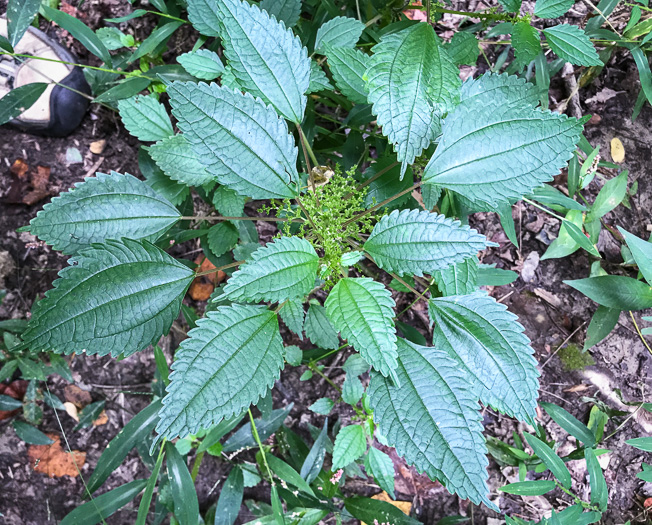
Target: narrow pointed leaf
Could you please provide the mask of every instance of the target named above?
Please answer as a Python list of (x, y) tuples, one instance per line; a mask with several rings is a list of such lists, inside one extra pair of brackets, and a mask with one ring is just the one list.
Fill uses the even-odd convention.
[(339, 91), (351, 101), (357, 104), (367, 104), (367, 89), (364, 78), (365, 73), (369, 65), (370, 56), (357, 49), (341, 47), (326, 47), (325, 51), (331, 73)]
[(585, 449), (585, 456), (589, 477), (591, 492), (590, 502), (598, 507), (603, 512), (607, 510), (608, 496), (608, 489), (602, 468), (597, 460), (596, 451), (591, 448)]
[(177, 57), (177, 60), (190, 75), (202, 80), (213, 80), (221, 76), (225, 69), (223, 64), (216, 52), (205, 49), (200, 49), (196, 51), (185, 53)]
[(118, 101), (119, 112), (124, 125), (131, 135), (144, 142), (153, 142), (165, 139), (170, 137), (174, 134), (171, 122), (164, 106), (151, 96), (142, 95), (138, 95), (128, 99)]
[(258, 199), (293, 197), (297, 192), (289, 185), (298, 181), (296, 162), (298, 151), (284, 121), (271, 108), (252, 96), (213, 84), (173, 82), (168, 88), (174, 116), (179, 120), (178, 125), (200, 161), (206, 166), (206, 170), (220, 182), (242, 195)]
[(476, 255), (479, 251), (492, 244), (474, 230), (442, 215), (425, 211), (412, 210), (395, 211), (383, 217), (376, 225), (362, 248), (371, 255), (380, 268), (402, 275), (409, 274), (421, 276), (425, 273), (432, 273)]
[(17, 420), (13, 420), (12, 425), (18, 437), (26, 443), (34, 445), (48, 445), (54, 443), (52, 439), (35, 427), (23, 421)]
[(259, 400), (276, 381), (284, 364), (282, 343), (276, 314), (263, 307), (234, 305), (230, 307), (220, 307), (215, 311), (207, 313), (205, 318), (198, 321), (197, 327), (189, 332), (189, 338), (184, 340), (177, 352), (167, 392), (156, 430), (160, 438), (172, 438), (196, 433), (199, 428), (208, 428), (233, 415)]
[(346, 47), (353, 48), (359, 39), (365, 27), (363, 23), (356, 19), (340, 16), (329, 20), (322, 25), (317, 31), (315, 42), (315, 51), (322, 52), (329, 46), (338, 47)]
[(602, 306), (622, 310), (639, 310), (652, 308), (652, 287), (648, 284), (626, 276), (614, 275), (607, 275), (575, 280), (562, 281), (566, 284), (579, 291)]
[(477, 503), (483, 502), (491, 509), (498, 509), (488, 498), (486, 445), (482, 432), (482, 421), (476, 396), (469, 388), (467, 374), (444, 352), (435, 348), (423, 347), (398, 339), (399, 365), (397, 370), (401, 384), (400, 388), (392, 385), (390, 381), (377, 373), (373, 373), (368, 393), (374, 416), (381, 432), (407, 462), (426, 474), (432, 479), (437, 479), (451, 492)]
[(570, 489), (571, 487), (572, 479), (570, 473), (563, 460), (545, 443), (533, 435), (525, 433), (524, 436), (527, 442), (531, 447), (536, 455), (542, 460), (552, 473), (561, 483), (565, 488)]
[(327, 433), (328, 429), (328, 418), (325, 419), (324, 425), (308, 454), (301, 468), (300, 475), (309, 484), (314, 481), (322, 470), (326, 452), (326, 443), (328, 439)]
[(589, 38), (582, 29), (574, 25), (566, 24), (561, 24), (542, 30), (550, 47), (559, 57), (575, 65), (594, 66), (604, 66)]
[(0, 125), (6, 124), (18, 116), (24, 111), (33, 105), (45, 91), (49, 84), (45, 83), (35, 83), (37, 82), (24, 85), (10, 91), (0, 99)]
[(181, 215), (174, 205), (157, 193), (147, 184), (130, 175), (113, 172), (109, 174), (98, 173), (96, 177), (88, 177), (84, 182), (76, 184), (70, 191), (62, 193), (45, 206), (30, 223), (29, 231), (43, 241), (65, 254), (74, 254), (94, 243), (101, 243), (111, 239), (117, 240), (124, 237), (136, 240), (145, 239), (153, 242), (179, 220)]
[(398, 379), (394, 372), (397, 366), (396, 334), (393, 320), (395, 304), (389, 291), (380, 283), (370, 278), (344, 278), (339, 281), (331, 291), (325, 303), (327, 314), (333, 325), (341, 334), (368, 363), (386, 377), (391, 377), (396, 383)]
[(175, 517), (184, 525), (198, 525), (199, 521), (199, 506), (197, 494), (194, 484), (185, 459), (181, 456), (172, 442), (166, 443), (167, 466), (168, 478), (171, 490)]
[(372, 476), (381, 488), (383, 490), (389, 494), (392, 499), (395, 499), (394, 490), (394, 483), (395, 471), (392, 459), (385, 453), (373, 447), (369, 449), (364, 463), (367, 474)]
[(317, 269), (319, 264), (319, 257), (308, 241), (297, 237), (281, 237), (254, 252), (250, 260), (239, 268), (229, 280), (224, 290), (226, 297), (233, 301), (256, 302), (264, 301), (281, 302), (292, 298), (304, 296), (314, 287)]
[(98, 489), (119, 466), (133, 448), (137, 446), (139, 442), (149, 437), (158, 420), (158, 412), (161, 407), (161, 401), (155, 401), (132, 418), (110, 442), (98, 460), (96, 467), (87, 483), (87, 490), (91, 493)]
[(147, 479), (139, 479), (127, 483), (94, 498), (90, 501), (78, 507), (65, 516), (59, 525), (94, 525), (107, 519), (114, 513), (134, 499), (147, 485)]
[(551, 480), (537, 480), (533, 481), (527, 481), (512, 483), (500, 488), (500, 491), (515, 495), (528, 496), (539, 496), (547, 493), (556, 488), (555, 482)]
[(397, 507), (387, 502), (370, 498), (358, 497), (352, 497), (344, 499), (344, 504), (347, 511), (353, 516), (362, 522), (373, 523), (375, 519), (379, 523), (387, 523), (393, 525), (421, 525), (422, 522), (408, 516)]
[(125, 239), (121, 242), (111, 241), (83, 251), (69, 261), (70, 265), (59, 273), (60, 277), (35, 308), (27, 330), (23, 335), (24, 345), (34, 351), (50, 350), (66, 354), (84, 352), (89, 355), (130, 355), (154, 343), (169, 330), (180, 309), (182, 297), (195, 276), (193, 271), (147, 241), (141, 242)]
[(545, 402), (541, 402), (540, 405), (557, 424), (567, 432), (588, 447), (592, 447), (596, 444), (595, 436), (591, 430), (564, 409), (556, 405)]
[(562, 115), (521, 105), (487, 103), (484, 97), (476, 97), (460, 105), (446, 117), (442, 129), (442, 137), (435, 153), (424, 170), (423, 181), (441, 186), (456, 192), (472, 201), (495, 206), (500, 203), (519, 198), (556, 176), (571, 157), (582, 131), (582, 121)]
[(197, 30), (208, 36), (221, 36), (224, 49), (224, 54), (239, 85), (247, 92), (256, 97), (260, 97), (290, 121), (297, 123), (302, 122), (306, 101), (305, 93), (309, 87), (310, 65), (307, 51), (300, 41), (283, 23), (271, 18), (267, 11), (241, 0), (190, 0), (187, 5), (190, 20)]
[(623, 236), (630, 250), (635, 261), (648, 284), (652, 285), (652, 243), (639, 238), (620, 227), (618, 229)]
[(213, 525), (233, 525), (238, 516), (242, 502), (244, 490), (244, 479), (242, 470), (235, 465), (230, 472), (222, 487), (215, 512), (215, 519)]
[(429, 303), (429, 310), (435, 325), (432, 345), (445, 351), (458, 362), (469, 378), (469, 389), (477, 395), (484, 404), (490, 405), (501, 412), (531, 423), (536, 416), (536, 403), (538, 395), (538, 372), (530, 343), (515, 315), (508, 311), (506, 307), (482, 291), (474, 294), (432, 299)]
[(37, 14), (41, 3), (40, 0), (9, 0), (6, 6), (6, 12), (7, 30), (10, 44), (13, 48), (18, 44), (30, 25), (32, 21)]
[(260, 8), (266, 11), (271, 15), (275, 16), (278, 21), (283, 21), (288, 28), (296, 25), (300, 17), (302, 0), (261, 0), (260, 5), (259, 3)]
[(373, 113), (378, 116), (377, 121), (392, 144), (402, 165), (402, 173), (425, 148), (429, 147), (439, 130), (440, 114), (452, 108), (459, 98), (458, 89), (461, 84), (457, 68), (438, 41), (433, 29), (429, 24), (421, 23), (384, 37), (373, 49), (374, 53), (370, 60), (366, 75), (369, 102), (373, 104)]

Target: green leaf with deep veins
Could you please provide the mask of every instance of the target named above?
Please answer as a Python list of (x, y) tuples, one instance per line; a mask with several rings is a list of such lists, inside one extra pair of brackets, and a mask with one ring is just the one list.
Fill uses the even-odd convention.
[(395, 304), (390, 293), (382, 284), (370, 278), (344, 278), (339, 281), (331, 291), (325, 303), (327, 314), (332, 324), (341, 334), (368, 363), (386, 377), (391, 377), (398, 385), (398, 378), (394, 372), (397, 366), (396, 334), (393, 320)]
[(392, 381), (373, 371), (368, 394), (380, 432), (406, 461), (431, 478), (439, 480), (451, 492), (477, 503), (482, 502), (495, 511), (497, 507), (488, 499), (486, 445), (482, 432), (482, 420), (476, 395), (470, 390), (468, 376), (455, 360), (439, 349), (415, 345), (398, 338), (399, 364), (397, 371), (402, 387), (393, 386)]
[(34, 351), (53, 351), (66, 354), (79, 353), (119, 356), (128, 356), (154, 343), (167, 332), (178, 315), (183, 296), (195, 276), (192, 270), (149, 242), (125, 239), (121, 242), (110, 241), (86, 250), (69, 260), (70, 266), (62, 270), (53, 287), (35, 307), (27, 330), (23, 335), (24, 346)]
[(460, 262), (454, 264), (443, 270), (439, 270), (433, 274), (437, 287), (443, 296), (462, 295), (470, 294), (477, 289), (477, 282), (479, 265), (477, 257), (472, 257)]
[(420, 23), (401, 31), (387, 35), (372, 49), (375, 54), (371, 57), (366, 75), (369, 102), (373, 104), (373, 113), (378, 116), (377, 122), (397, 153), (398, 160), (402, 162), (401, 175), (423, 150), (430, 146), (440, 128), (440, 115), (453, 107), (459, 98), (459, 71), (439, 42), (432, 27), (425, 23)]
[(559, 57), (575, 65), (594, 66), (604, 66), (590, 39), (582, 29), (574, 25), (566, 24), (560, 24), (543, 30), (543, 32), (550, 47)]
[(181, 218), (179, 211), (167, 200), (156, 192), (146, 183), (130, 175), (113, 172), (109, 174), (98, 173), (96, 177), (86, 178), (84, 182), (78, 183), (70, 190), (61, 194), (45, 206), (30, 223), (29, 231), (43, 241), (65, 254), (74, 254), (94, 243), (101, 243), (109, 239), (120, 239), (124, 237), (137, 240), (142, 239), (155, 241)]
[(200, 186), (214, 181), (215, 177), (208, 173), (204, 165), (199, 160), (191, 145), (184, 135), (178, 134), (162, 140), (153, 145), (149, 149), (150, 155), (163, 172), (172, 179), (188, 186)]
[(450, 265), (464, 260), (475, 255), (486, 247), (495, 245), (474, 230), (442, 215), (425, 211), (412, 210), (395, 211), (383, 217), (376, 225), (362, 248), (371, 255), (378, 266), (383, 269), (400, 275), (409, 274), (421, 276), (425, 273), (432, 273), (446, 268)]
[(357, 49), (341, 47), (327, 47), (325, 51), (327, 58), (329, 67), (337, 87), (343, 95), (356, 104), (367, 104), (367, 88), (364, 80), (364, 76), (369, 64), (370, 56)]
[(267, 11), (270, 15), (274, 15), (278, 21), (283, 21), (286, 27), (293, 27), (298, 21), (300, 16), (302, 0), (261, 0), (259, 5), (261, 9)]
[(476, 97), (461, 104), (446, 117), (442, 129), (442, 136), (436, 151), (424, 171), (423, 181), (452, 190), (472, 201), (495, 206), (523, 196), (544, 183), (553, 179), (571, 158), (582, 131), (582, 121), (562, 115), (521, 105), (487, 103), (485, 97)]
[(317, 31), (315, 42), (315, 51), (322, 52), (328, 46), (353, 48), (359, 39), (365, 27), (363, 23), (356, 19), (342, 16), (340, 16), (329, 20), (322, 25)]
[(201, 80), (213, 80), (219, 77), (224, 71), (224, 66), (218, 54), (207, 49), (200, 49), (193, 52), (187, 52), (177, 57), (177, 60), (188, 73)]
[(307, 241), (298, 237), (281, 237), (254, 252), (249, 260), (236, 271), (229, 280), (224, 290), (226, 298), (233, 301), (254, 302), (264, 301), (281, 302), (289, 299), (306, 295), (314, 287), (319, 260), (318, 256), (311, 244)]
[(206, 166), (206, 170), (220, 182), (242, 195), (258, 199), (295, 197), (297, 191), (290, 185), (298, 181), (296, 162), (298, 151), (285, 121), (278, 116), (272, 108), (249, 95), (213, 84), (174, 82), (167, 88), (174, 115), (178, 120), (178, 125), (200, 161)]
[(467, 104), (471, 103), (482, 105), (491, 103), (495, 105), (526, 106), (535, 107), (539, 102), (539, 90), (532, 82), (528, 82), (514, 75), (492, 73), (488, 72), (474, 79), (469, 79), (463, 83), (460, 93), (460, 102)]
[(264, 307), (256, 306), (235, 305), (219, 308), (197, 322), (197, 328), (191, 330), (176, 352), (169, 384), (156, 430), (160, 439), (164, 437), (170, 439), (196, 433), (199, 428), (208, 428), (256, 403), (277, 380), (284, 365), (283, 348), (276, 314)]
[(279, 113), (292, 122), (298, 123), (302, 121), (307, 99), (305, 95), (309, 85), (310, 71), (310, 64), (306, 48), (302, 46), (301, 41), (283, 23), (279, 22), (257, 6), (241, 0), (188, 0), (189, 19), (197, 30), (204, 35), (221, 37), (225, 56), (228, 61), (233, 75), (243, 90), (273, 106)]
[(505, 306), (483, 292), (477, 292), (472, 294), (431, 299), (429, 303), (429, 311), (434, 324), (433, 346), (446, 352), (459, 363), (458, 367), (467, 374), (469, 390), (473, 391), (483, 403), (489, 405), (502, 412), (528, 422), (534, 422), (538, 392), (538, 372), (530, 343), (515, 315), (509, 312)]

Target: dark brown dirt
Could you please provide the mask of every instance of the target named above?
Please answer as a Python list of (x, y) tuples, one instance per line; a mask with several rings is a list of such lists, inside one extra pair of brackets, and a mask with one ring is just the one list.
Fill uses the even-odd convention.
[[(489, 291), (518, 314), (542, 364), (541, 399), (561, 405), (585, 422), (594, 399), (615, 410), (634, 410), (624, 403), (650, 401), (650, 370), (652, 360), (634, 330), (630, 317), (622, 313), (618, 326), (608, 338), (590, 351), (596, 363), (582, 371), (567, 372), (555, 352), (560, 343), (583, 343), (586, 326), (596, 305), (561, 282), (587, 276), (591, 262), (583, 251), (568, 258), (543, 261), (535, 268), (533, 279)], [(97, 171), (113, 170), (138, 174), (136, 158), (137, 142), (126, 133), (113, 112), (94, 105), (80, 128), (67, 138), (58, 139), (30, 136), (5, 127), (0, 128), (0, 253), (6, 252), (15, 270), (3, 276), (8, 294), (0, 308), (0, 318), (27, 318), (33, 301), (49, 288), (66, 259), (16, 229), (29, 222), (48, 199), (31, 206), (1, 202), (16, 188), (8, 167), (20, 157), (32, 168), (43, 165), (51, 169), (49, 189), (53, 196)], [(652, 109), (647, 105), (634, 123), (630, 117), (639, 87), (633, 61), (624, 53), (617, 53), (596, 83), (579, 91), (583, 112), (600, 115), (601, 123), (587, 127), (586, 136), (593, 145), (600, 144), (607, 161), (610, 138), (619, 137), (625, 146), (629, 182), (639, 181), (638, 193), (631, 199), (632, 210), (619, 209), (605, 217), (608, 224), (623, 226), (636, 235), (647, 238), (646, 228), (652, 221), (652, 171)], [(87, 480), (106, 444), (147, 401), (155, 368), (151, 349), (119, 362), (109, 358), (79, 357), (70, 360), (76, 384), (90, 392), (94, 401), (106, 399), (108, 424), (74, 432), (75, 421), (60, 412), (61, 424), (47, 406), (41, 430), (67, 436), (71, 448), (88, 453), (82, 476)], [(79, 477), (52, 478), (35, 472), (27, 457), (25, 444), (18, 439), (6, 420), (0, 423), (0, 510), (7, 525), (43, 525), (56, 522), (82, 502), (83, 483)], [(649, 463), (651, 458), (624, 444), (625, 439), (651, 434), (652, 424), (642, 409), (604, 444), (610, 451), (604, 465), (610, 491), (609, 510), (602, 521), (606, 524), (645, 523), (643, 501), (652, 494), (652, 488), (636, 479), (642, 458)], [(541, 231), (555, 233), (559, 224), (535, 209), (524, 205), (515, 211), (516, 227), (523, 241), (519, 251), (508, 243), (494, 214), (475, 214), (473, 226), (501, 245), (487, 253), (483, 261), (518, 271), (531, 253), (543, 254), (547, 246)], [(449, 514), (474, 514), (475, 523), (499, 524), (482, 508), (472, 508), (426, 478), (405, 467), (397, 458), (397, 490), (399, 499), (413, 502), (417, 516), (428, 525)], [(303, 384), (298, 379), (303, 369), (285, 370), (275, 393), (275, 408), (293, 402), (295, 406), (285, 425), (307, 437), (306, 423), (320, 424), (322, 420), (306, 409), (316, 398), (335, 395), (330, 386), (316, 378)], [(501, 510), (530, 519), (539, 519), (552, 506), (568, 505), (569, 499), (560, 491), (547, 498), (500, 497)], [(225, 463), (207, 455), (199, 472), (197, 488), (203, 511), (215, 502), (229, 466)], [(97, 28), (102, 17), (122, 15), (130, 10), (128, 3), (115, 0), (108, 2), (83, 2), (80, 9), (88, 24)], [(106, 483), (101, 492), (148, 474), (135, 451)], [(523, 426), (492, 412), (485, 411), (486, 434), (510, 442), (512, 430), (524, 430)], [(608, 232), (603, 232), (599, 245), (610, 271), (621, 261), (617, 245)], [(501, 468), (492, 460), (490, 464), (490, 483), (493, 490), (516, 477), (513, 468)], [(583, 462), (570, 463), (575, 491), (587, 499), (588, 481)], [(423, 304), (401, 318), (426, 333), (429, 327)], [(111, 517), (109, 524), (132, 524), (136, 518), (133, 505)], [(564, 432), (544, 417), (545, 426), (562, 444), (561, 449), (567, 451), (571, 444)], [(605, 87), (623, 92), (604, 102), (584, 103)], [(374, 494), (377, 489), (360, 480), (351, 480), (346, 488), (361, 494)], [(66, 382), (56, 376), (48, 380), (50, 390), (62, 398)], [(333, 360), (327, 370), (337, 383), (342, 381), (341, 358)], [(66, 150), (77, 147), (84, 160), (79, 164), (66, 163)], [(100, 156), (89, 152), (91, 142), (106, 139), (107, 147)], [(246, 490), (245, 498), (264, 498), (269, 492), (260, 486)], [(83, 62), (96, 63), (78, 44), (67, 38)], [(163, 341), (169, 359), (178, 342), (178, 336)], [(553, 85), (553, 98), (565, 98), (564, 85)], [(625, 418), (610, 420), (606, 433), (614, 432)], [(243, 509), (239, 524), (254, 517)], [(287, 343), (300, 344), (297, 338), (285, 333)], [(400, 307), (410, 299), (395, 297)], [(179, 321), (175, 326), (184, 332), (186, 323)], [(345, 410), (338, 414), (345, 420), (351, 415)], [(600, 184), (594, 183), (592, 191), (596, 194)], [(252, 462), (252, 453), (243, 456)], [(189, 242), (188, 251), (197, 246)]]

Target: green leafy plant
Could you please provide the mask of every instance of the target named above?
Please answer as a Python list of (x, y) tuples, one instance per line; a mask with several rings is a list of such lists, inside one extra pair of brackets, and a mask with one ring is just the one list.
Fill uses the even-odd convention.
[[(204, 453), (219, 456), (257, 447), (256, 463), (234, 464), (211, 516), (214, 523), (234, 523), (242, 502), (244, 488), (265, 479), (271, 483), (271, 505), (249, 506), (268, 522), (315, 523), (332, 513), (338, 518), (416, 523), (390, 504), (346, 495), (339, 488), (363, 467), (383, 490), (394, 496), (394, 464), (373, 440), (392, 446), (405, 460), (461, 497), (498, 511), (487, 486), (487, 451), (495, 456), (500, 446), (484, 439), (480, 403), (535, 426), (539, 374), (530, 343), (516, 317), (478, 287), (511, 282), (516, 275), (480, 264), (477, 253), (495, 244), (464, 223), (472, 211), (496, 211), (512, 241), (515, 237), (510, 207), (519, 199), (554, 211), (567, 241), (550, 247), (550, 258), (582, 248), (595, 255), (601, 218), (626, 198), (627, 173), (608, 181), (592, 206), (582, 204), (573, 197), (593, 179), (595, 153), (581, 136), (584, 121), (546, 110), (550, 69), (529, 16), (516, 16), (521, 2), (500, 2), (506, 13), (485, 13), (484, 21), (508, 23), (517, 57), (508, 72), (520, 74), (529, 63), (537, 68), (536, 84), (516, 75), (488, 73), (461, 83), (457, 65), (478, 59), (477, 39), (464, 31), (444, 45), (429, 23), (400, 20), (391, 7), (371, 8), (366, 19), (351, 6), (342, 11), (325, 3), (289, 1), (187, 0), (188, 20), (200, 34), (192, 50), (177, 57), (178, 66), (161, 62), (165, 42), (185, 21), (176, 2), (152, 2), (162, 23), (141, 43), (110, 26), (94, 32), (62, 12), (43, 7), (44, 14), (78, 39), (107, 66), (87, 70), (97, 101), (117, 108), (125, 128), (143, 143), (138, 160), (145, 182), (127, 173), (97, 174), (52, 200), (25, 229), (72, 258), (36, 308), (14, 351), (36, 356), (40, 352), (126, 357), (158, 343), (181, 312), (192, 329), (176, 351), (171, 374), (158, 346), (154, 401), (128, 424), (105, 450), (87, 487), (90, 497), (135, 446), (152, 474), (118, 488), (77, 508), (63, 522), (101, 520), (144, 491), (136, 523), (145, 524), (157, 482), (157, 508), (165, 508), (181, 523), (198, 524), (199, 509), (193, 485)], [(355, 415), (348, 425), (314, 428), (311, 446), (282, 424), (293, 405), (274, 409), (271, 392), (285, 365), (308, 367), (301, 380), (322, 376)], [(540, 430), (526, 438), (535, 456), (514, 447), (524, 469), (548, 467), (556, 478), (505, 489), (524, 493), (559, 487), (570, 490), (570, 475)], [(562, 60), (598, 68), (602, 63), (585, 30), (561, 24), (542, 31), (546, 43)], [(619, 311), (623, 294), (643, 308), (648, 294), (640, 280), (611, 275), (630, 284), (609, 288), (591, 278), (571, 284), (588, 295), (600, 289), (603, 307)], [(194, 279), (220, 270), (229, 275), (226, 284), (215, 289), (201, 318), (181, 302)], [(400, 292), (427, 303), (433, 330), (432, 344), (417, 330), (401, 322), (395, 299)], [(216, 269), (199, 271), (192, 262), (173, 256), (175, 245), (195, 239)], [(327, 376), (320, 361), (351, 346), (354, 351), (343, 366), (347, 377), (341, 387)], [(606, 504), (603, 486), (595, 486), (590, 504), (577, 503), (571, 515), (603, 512)], [(645, 242), (623, 231), (633, 258), (648, 281)], [(567, 11), (566, 2), (537, 1), (534, 16), (554, 19)], [(546, 184), (567, 165), (574, 190), (566, 196)], [(261, 247), (253, 221), (276, 223), (274, 238)], [(306, 343), (315, 347), (303, 350), (284, 343), (281, 323)], [(329, 416), (336, 402), (322, 397), (309, 408), (318, 415)], [(583, 451), (593, 479), (597, 479), (593, 436)], [(193, 195), (212, 210), (195, 216)], [(275, 432), (279, 442), (277, 450), (263, 443)], [(581, 167), (575, 149), (579, 143), (587, 158)], [(191, 470), (185, 460), (192, 450), (197, 455)], [(114, 23), (146, 14), (138, 10)], [(433, 16), (450, 10), (434, 5)], [(115, 84), (128, 66), (137, 67)], [(367, 390), (360, 377), (370, 372)], [(37, 92), (21, 93), (23, 103)]]

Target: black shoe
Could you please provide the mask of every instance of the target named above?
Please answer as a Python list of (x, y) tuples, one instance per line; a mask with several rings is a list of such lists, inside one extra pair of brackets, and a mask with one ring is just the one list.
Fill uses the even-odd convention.
[[(33, 106), (28, 109), (9, 123), (27, 132), (59, 137), (68, 135), (79, 125), (91, 101), (82, 94), (90, 95), (91, 91), (81, 69), (72, 65), (31, 58), (16, 57), (0, 54), (0, 98), (19, 87), (34, 82), (47, 82), (49, 86)], [(14, 49), (15, 53), (72, 63), (76, 62), (76, 58), (67, 50), (35, 27), (30, 27)], [(7, 23), (5, 18), (0, 18), (0, 35), (7, 37)]]

